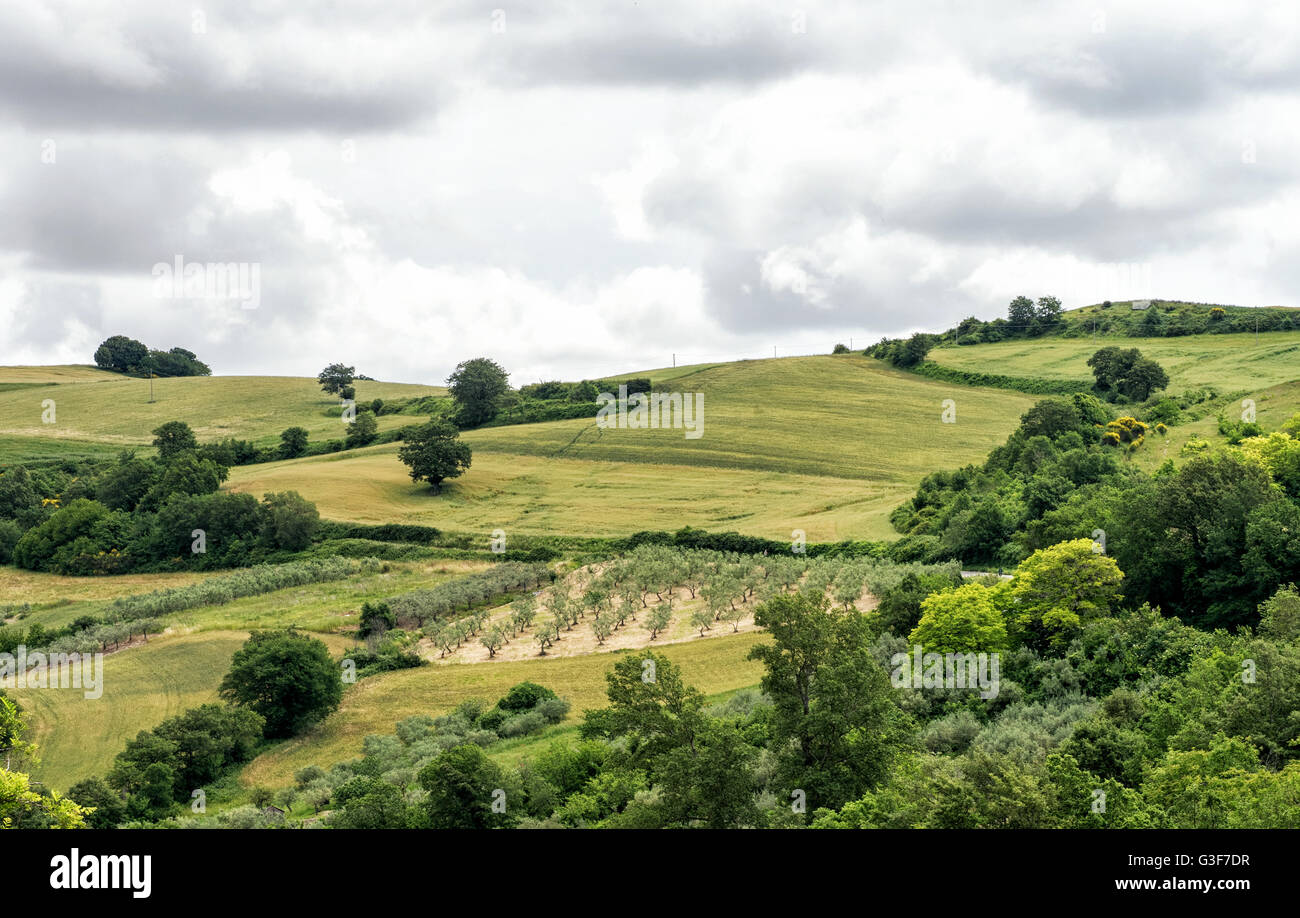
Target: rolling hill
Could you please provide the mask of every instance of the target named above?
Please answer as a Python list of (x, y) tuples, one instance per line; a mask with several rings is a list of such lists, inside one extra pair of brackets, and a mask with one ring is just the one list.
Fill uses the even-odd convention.
[[(317, 504), (324, 518), (367, 523), (415, 522), (457, 532), (611, 536), (687, 525), (785, 539), (802, 528), (810, 541), (896, 537), (887, 517), (928, 472), (979, 462), (1012, 431), (1036, 396), (929, 379), (857, 354), (678, 367), (631, 374), (651, 377), (659, 391), (704, 393), (704, 436), (692, 441), (679, 430), (600, 429), (592, 418), (485, 428), (463, 434), (475, 452), (472, 468), (438, 494), (412, 483), (392, 444), (232, 469), (227, 488), (255, 493), (294, 489)], [(18, 692), (44, 756), (40, 778), (57, 788), (104, 769), (134, 732), (214, 697), (230, 656), (250, 629), (293, 625), (322, 635), (336, 652), (345, 646), (360, 602), (439, 582), (476, 566), (473, 562), (397, 562), (380, 574), (289, 589), (176, 615), (169, 634), (107, 657), (106, 696), (94, 704), (65, 693)], [(321, 394), (315, 380), (280, 377), (225, 377), (155, 380), (156, 402), (148, 402), (147, 383), (84, 367), (0, 367), (0, 462), (110, 453), (126, 445), (148, 445), (153, 427), (171, 419), (186, 420), (204, 441), (231, 435), (269, 444), (287, 426), (306, 426), (314, 439), (338, 437), (337, 401)], [(1087, 381), (1087, 358), (1104, 343), (1139, 348), (1169, 370), (1171, 393), (1211, 385), (1219, 396), (1163, 438), (1151, 437), (1132, 460), (1146, 468), (1173, 457), (1192, 436), (1217, 437), (1215, 413), (1251, 396), (1267, 429), (1300, 409), (1300, 331), (1263, 334), (1146, 339), (1049, 338), (934, 348), (929, 359), (953, 369), (1041, 378)], [(349, 758), (368, 733), (385, 733), (410, 713), (442, 713), (468, 697), (495, 697), (523, 678), (542, 683), (573, 700), (575, 714), (601, 701), (610, 652), (564, 657), (443, 665), (376, 675), (348, 690), (342, 709), (310, 734), (269, 749), (243, 772), (242, 784), (285, 785), (297, 768)], [(30, 620), (58, 625), (101, 609), (115, 596), (189, 583), (208, 574), (139, 575), (107, 579), (34, 574), (0, 567), (0, 602), (34, 604)], [(760, 669), (744, 657), (758, 636), (744, 633), (663, 646), (707, 695), (755, 685)], [(357, 401), (444, 394), (440, 387), (359, 382)], [(59, 423), (40, 424), (40, 402), (55, 399)], [(418, 416), (380, 416), (381, 430), (414, 423)], [(956, 423), (942, 423), (944, 402), (955, 403)]]
[[(1021, 393), (964, 387), (919, 378), (858, 355), (751, 361), (647, 373), (663, 391), (704, 393), (703, 437), (687, 440), (682, 429), (601, 429), (593, 418), (473, 430), (462, 437), (475, 450), (472, 468), (437, 495), (411, 482), (392, 445), (231, 470), (230, 488), (258, 493), (295, 486), (330, 518), (368, 522), (414, 522), (459, 531), (618, 535), (651, 528), (674, 529), (687, 525), (786, 539), (798, 528), (814, 540), (893, 537), (887, 516), (927, 472), (979, 460), (1012, 430), (1034, 399)], [(941, 422), (945, 398), (957, 403), (956, 423)]]
[[(314, 378), (229, 376), (153, 379), (154, 402), (149, 401), (150, 381), (75, 367), (36, 368), (0, 367), (0, 380), (27, 380), (35, 385), (0, 391), (0, 438), (32, 438), (48, 444), (51, 440), (74, 441), (73, 452), (85, 444), (117, 448), (150, 444), (152, 429), (169, 420), (183, 420), (192, 427), (201, 442), (232, 436), (268, 445), (288, 426), (304, 426), (313, 440), (341, 438), (345, 431), (339, 417), (338, 400), (323, 394)], [(367, 381), (356, 382), (357, 401), (445, 394), (441, 387)], [(413, 418), (387, 414), (378, 418), (381, 431), (410, 423)], [(55, 424), (42, 423), (43, 400), (55, 401)]]

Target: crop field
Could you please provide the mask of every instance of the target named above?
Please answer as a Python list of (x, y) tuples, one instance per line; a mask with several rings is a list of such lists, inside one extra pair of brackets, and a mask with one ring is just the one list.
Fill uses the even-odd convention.
[(426, 485), (413, 483), (391, 444), (346, 453), (232, 469), (228, 487), (258, 495), (291, 487), (316, 504), (325, 518), (367, 523), (408, 522), (488, 535), (496, 528), (523, 534), (623, 535), (642, 529), (674, 530), (685, 525), (737, 531), (783, 539), (790, 538), (792, 528), (803, 528), (811, 540), (889, 537), (888, 514), (910, 491), (902, 484), (878, 485), (860, 480), (741, 469), (724, 469), (644, 463), (558, 459), (476, 451), (470, 470), (435, 494)]
[[(411, 481), (392, 444), (351, 452), (232, 469), (229, 487), (258, 494), (292, 487), (314, 502), (327, 518), (365, 522), (415, 522), (451, 530), (488, 533), (497, 528), (531, 534), (618, 535), (645, 529), (676, 529), (686, 525), (786, 539), (799, 528), (812, 540), (894, 537), (887, 515), (929, 471), (977, 461), (1005, 438), (1034, 400), (1020, 393), (956, 386), (893, 370), (871, 359), (853, 355), (755, 361), (644, 373), (682, 372), (663, 381), (670, 391), (705, 392), (703, 437), (691, 440), (679, 429), (600, 429), (593, 418), (483, 429), (463, 435), (475, 452), (472, 468), (437, 494)], [(956, 402), (956, 423), (942, 423), (944, 399)]]
[(32, 386), (79, 382), (108, 382), (119, 381), (123, 378), (120, 374), (100, 369), (90, 365), (50, 365), (48, 366), (0, 366), (0, 386)]
[(1101, 347), (1136, 348), (1162, 366), (1170, 376), (1170, 392), (1209, 386), (1222, 393), (1259, 391), (1300, 377), (1300, 332), (1281, 331), (1259, 334), (1233, 334), (1151, 338), (1052, 338), (1024, 339), (966, 346), (947, 346), (933, 349), (927, 357), (939, 364), (973, 372), (997, 372), (1009, 375), (1090, 381), (1094, 378), (1086, 360)]
[[(1021, 393), (966, 387), (919, 378), (857, 354), (748, 361), (708, 367), (670, 379), (666, 391), (705, 394), (703, 436), (687, 440), (682, 429), (600, 429), (592, 418), (480, 430), (465, 435), (474, 450), (549, 457), (747, 469), (857, 479), (879, 484), (914, 483), (933, 468), (957, 466), (981, 457), (1005, 438), (1035, 399)], [(942, 423), (944, 399), (956, 400), (956, 423)]]
[[(241, 376), (153, 379), (154, 401), (149, 401), (150, 381), (103, 373), (110, 380), (75, 378), (58, 385), (0, 391), (0, 436), (39, 437), (61, 441), (92, 441), (117, 447), (148, 445), (152, 439), (151, 430), (169, 420), (182, 420), (189, 424), (201, 442), (232, 436), (265, 445), (274, 442), (285, 428), (298, 425), (307, 429), (312, 440), (341, 438), (346, 431), (338, 415), (338, 400), (323, 393), (314, 378)], [(364, 381), (357, 381), (357, 402), (445, 393), (441, 387)], [(378, 418), (381, 431), (402, 426), (419, 419), (389, 414)], [(0, 368), (0, 378), (35, 376), (38, 368)], [(43, 423), (43, 400), (55, 401), (55, 423)]]

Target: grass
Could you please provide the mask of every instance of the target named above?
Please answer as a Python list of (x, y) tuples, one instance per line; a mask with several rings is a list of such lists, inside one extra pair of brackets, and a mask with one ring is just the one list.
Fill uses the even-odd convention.
[(48, 627), (60, 627), (82, 615), (100, 613), (107, 602), (119, 597), (188, 585), (226, 572), (130, 574), (110, 577), (76, 577), (22, 570), (11, 566), (0, 566), (0, 605), (15, 604), (29, 604), (33, 607), (22, 620), (22, 624), (40, 623)]
[[(170, 419), (186, 421), (202, 442), (232, 436), (265, 445), (276, 441), (281, 431), (292, 426), (306, 427), (312, 440), (341, 439), (347, 431), (338, 416), (338, 400), (322, 393), (314, 378), (245, 376), (154, 379), (154, 403), (149, 401), (150, 381), (107, 374), (113, 379), (75, 379), (56, 386), (0, 391), (0, 436), (36, 437), (73, 441), (93, 441), (115, 447), (150, 444), (153, 429)], [(361, 381), (355, 383), (358, 402), (445, 393), (440, 387)], [(411, 416), (390, 415), (378, 417), (380, 431), (413, 423)], [(42, 423), (42, 400), (56, 400), (56, 424)], [(10, 368), (0, 368), (0, 380), (9, 374), (28, 375), (51, 368)]]
[(426, 485), (413, 483), (391, 444), (350, 453), (232, 469), (228, 487), (258, 495), (291, 487), (316, 504), (324, 518), (366, 523), (399, 522), (426, 524), (448, 530), (482, 532), (485, 540), (494, 528), (516, 533), (598, 536), (622, 535), (642, 529), (675, 530), (686, 524), (717, 530), (735, 530), (781, 539), (790, 539), (792, 529), (802, 528), (813, 541), (853, 537), (882, 538), (893, 535), (887, 520), (889, 512), (908, 494), (908, 487), (841, 478), (781, 474), (777, 472), (522, 456), (488, 452), (476, 453), (470, 470), (435, 494)]
[(100, 382), (117, 381), (124, 379), (122, 375), (100, 369), (91, 365), (48, 365), (46, 366), (0, 366), (0, 385), (47, 385), (74, 382)]
[[(911, 484), (935, 468), (958, 466), (981, 457), (1005, 438), (1034, 400), (1028, 396), (997, 390), (959, 387), (894, 370), (861, 355), (757, 360), (710, 366), (671, 378), (671, 391), (705, 393), (703, 437), (688, 441), (681, 429), (639, 430), (598, 428), (593, 418), (472, 431), (463, 438), (477, 451), (591, 460), (744, 469)], [(958, 400), (957, 424), (941, 423), (942, 402), (949, 397)]]
[[(583, 711), (606, 704), (604, 675), (614, 662), (614, 654), (600, 653), (582, 656), (499, 663), (432, 666), (384, 674), (359, 681), (345, 695), (341, 709), (308, 734), (282, 743), (258, 757), (245, 768), (240, 779), (244, 785), (282, 786), (292, 783), (294, 772), (313, 763), (324, 767), (359, 756), (363, 737), (373, 734), (391, 734), (397, 721), (418, 714), (440, 715), (471, 697), (493, 702), (518, 682), (530, 680), (546, 686), (572, 702), (570, 717), (575, 724)], [(657, 649), (680, 666), (687, 681), (708, 696), (758, 684), (762, 671), (761, 664), (745, 659), (751, 647), (764, 637), (752, 633), (713, 637)]]
[(122, 445), (86, 440), (62, 439), (53, 437), (0, 435), (0, 468), (19, 464), (34, 465), (59, 463), (67, 461), (112, 459), (121, 449)]
[(929, 359), (946, 366), (968, 371), (999, 372), (1021, 376), (1091, 381), (1093, 377), (1086, 360), (1102, 346), (1133, 347), (1160, 364), (1170, 376), (1170, 392), (1208, 386), (1224, 393), (1262, 390), (1300, 377), (1300, 332), (1271, 332), (1260, 334), (1257, 344), (1254, 334), (1199, 335), (1168, 338), (1060, 338), (1020, 339), (987, 344), (938, 348), (930, 351)]
[[(239, 632), (213, 632), (203, 634), (154, 637), (146, 644), (104, 657), (103, 694), (99, 699), (86, 699), (81, 691), (72, 689), (22, 689), (9, 692), (22, 706), (32, 728), (27, 738), (37, 744), (41, 764), (32, 769), (35, 778), (60, 792), (83, 778), (107, 772), (115, 755), (140, 731), (151, 728), (166, 718), (217, 699), (217, 688), (229, 666), (230, 658), (248, 636)], [(339, 637), (327, 640), (341, 648), (345, 642)]]
[(1137, 467), (1150, 472), (1167, 459), (1182, 461), (1182, 447), (1195, 436), (1217, 445), (1227, 441), (1218, 433), (1217, 415), (1220, 411), (1235, 421), (1240, 415), (1244, 397), (1255, 401), (1257, 420), (1265, 430), (1275, 430), (1300, 409), (1300, 332), (1269, 332), (1260, 335), (1257, 343), (1253, 334), (1198, 335), (1173, 338), (1034, 339), (935, 349), (929, 355), (933, 361), (959, 369), (979, 371), (990, 366), (1006, 367), (1009, 374), (1060, 379), (1092, 380), (1087, 360), (1101, 346), (1135, 347), (1158, 362), (1170, 376), (1169, 392), (1175, 394), (1209, 385), (1220, 393), (1220, 397), (1193, 409), (1196, 416), (1170, 427), (1166, 437), (1152, 432), (1131, 459)]
[[(325, 517), (360, 522), (414, 522), (457, 531), (504, 530), (530, 534), (621, 535), (644, 529), (676, 529), (686, 525), (787, 539), (799, 528), (812, 540), (896, 537), (887, 516), (929, 471), (977, 462), (1005, 438), (1035, 399), (1019, 393), (955, 386), (896, 371), (866, 357), (786, 358), (650, 372), (679, 374), (669, 378), (672, 391), (705, 392), (704, 435), (688, 441), (681, 430), (598, 429), (593, 418), (467, 431), (463, 438), (474, 450), (473, 466), (438, 494), (411, 482), (392, 444), (345, 453), (232, 469), (229, 487), (257, 494), (293, 487), (317, 505)], [(941, 423), (943, 401), (957, 401), (957, 423)]]
[(473, 571), (490, 567), (486, 562), (436, 560), (427, 562), (389, 562), (389, 571), (352, 577), (348, 579), (303, 585), (240, 599), (220, 605), (198, 607), (168, 616), (168, 625), (193, 631), (266, 629), (291, 627), (320, 634), (350, 630), (358, 624), (360, 606), (367, 601), (380, 600), (413, 590), (427, 588)]

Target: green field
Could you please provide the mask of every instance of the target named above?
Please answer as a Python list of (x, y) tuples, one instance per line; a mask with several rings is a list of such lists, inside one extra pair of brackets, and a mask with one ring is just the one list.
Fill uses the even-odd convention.
[[(347, 579), (309, 584), (237, 599), (226, 604), (205, 606), (170, 614), (167, 625), (192, 631), (248, 629), (291, 626), (308, 631), (327, 633), (353, 628), (361, 603), (435, 585), (454, 577), (489, 566), (486, 562), (447, 560), (388, 562), (384, 571), (358, 575)], [(191, 584), (204, 579), (229, 575), (230, 571), (218, 570), (199, 573), (138, 574), (109, 577), (71, 577), (18, 570), (10, 566), (0, 566), (0, 596), (7, 602), (31, 603), (32, 607), (21, 621), (25, 624), (39, 623), (49, 627), (60, 627), (82, 615), (101, 615), (113, 599)]]
[(485, 541), (494, 528), (522, 534), (624, 535), (639, 529), (675, 530), (686, 525), (787, 539), (799, 527), (813, 540), (892, 537), (887, 515), (910, 491), (905, 485), (880, 486), (862, 480), (734, 469), (557, 459), (486, 452), (475, 453), (471, 470), (436, 494), (412, 481), (391, 444), (351, 453), (232, 469), (229, 488), (258, 494), (292, 488), (316, 503), (323, 517), (367, 523), (410, 522), (456, 531), (482, 533)]
[(123, 380), (122, 375), (108, 371), (89, 365), (50, 365), (48, 366), (0, 366), (0, 385), (26, 386), (45, 385), (79, 382), (109, 382)]
[[(104, 657), (103, 694), (100, 699), (86, 699), (81, 691), (70, 689), (24, 689), (11, 692), (30, 717), (31, 730), (28, 738), (37, 744), (42, 764), (32, 770), (35, 778), (60, 791), (85, 777), (106, 772), (116, 754), (140, 731), (201, 704), (217, 700), (217, 688), (229, 665), (230, 658), (248, 636), (240, 632), (212, 632), (203, 634), (153, 637), (148, 644)], [(342, 637), (324, 637), (336, 651), (347, 644)]]
[[(474, 431), (464, 437), (476, 450), (563, 458), (748, 469), (858, 479), (881, 484), (911, 484), (934, 468), (959, 465), (984, 455), (1010, 432), (1034, 399), (1020, 393), (955, 386), (897, 371), (861, 354), (756, 360), (711, 366), (671, 378), (669, 391), (705, 393), (703, 437), (687, 440), (681, 429), (633, 430), (596, 427), (596, 421), (584, 419)], [(956, 424), (942, 424), (942, 402), (950, 398), (958, 401)]]
[[(77, 441), (68, 451), (76, 452), (87, 440), (109, 447), (148, 445), (152, 440), (152, 430), (168, 420), (184, 420), (202, 441), (233, 437), (269, 445), (289, 426), (306, 427), (312, 440), (339, 439), (347, 432), (338, 415), (338, 400), (323, 393), (314, 379), (291, 377), (190, 377), (153, 380), (154, 402), (149, 401), (150, 381), (91, 371), (100, 375), (47, 386), (0, 391), (0, 437), (39, 437), (54, 441)], [(441, 387), (365, 381), (357, 381), (357, 402), (445, 393)], [(42, 368), (0, 367), (0, 380), (26, 377), (37, 379)], [(381, 431), (413, 423), (410, 416), (390, 415), (378, 417)], [(55, 424), (42, 423), (43, 400), (55, 400)]]
[(1223, 393), (1261, 390), (1300, 378), (1300, 332), (1278, 332), (1263, 333), (1257, 338), (1250, 334), (1201, 335), (1166, 338), (1056, 338), (1021, 339), (968, 346), (949, 346), (933, 349), (927, 357), (938, 364), (972, 372), (992, 372), (1007, 375), (1092, 381), (1093, 375), (1086, 361), (1098, 349), (1105, 346), (1134, 347), (1160, 364), (1170, 376), (1170, 392), (1209, 386)]
[[(1034, 399), (1021, 393), (965, 387), (918, 378), (860, 356), (775, 359), (650, 372), (671, 391), (705, 393), (703, 437), (689, 441), (679, 429), (600, 429), (592, 418), (468, 431), (462, 438), (474, 448), (473, 466), (463, 477), (447, 483), (441, 496), (411, 482), (392, 445), (231, 470), (230, 487), (256, 494), (293, 487), (318, 504), (324, 517), (362, 522), (416, 522), (451, 530), (489, 532), (497, 528), (531, 534), (618, 535), (645, 529), (676, 529), (686, 525), (786, 539), (802, 528), (810, 539), (893, 538), (887, 515), (928, 472), (980, 460), (1012, 430)], [(950, 397), (957, 405), (956, 423), (942, 423), (942, 405)]]
[(1243, 398), (1254, 401), (1257, 420), (1265, 430), (1274, 430), (1300, 410), (1300, 332), (1270, 332), (1258, 336), (1246, 334), (1204, 335), (1169, 338), (1104, 338), (1096, 339), (1044, 338), (932, 349), (928, 358), (941, 365), (972, 372), (997, 372), (1007, 375), (1091, 381), (1093, 377), (1086, 360), (1102, 346), (1134, 347), (1158, 362), (1170, 376), (1169, 393), (1174, 395), (1204, 387), (1214, 388), (1219, 397), (1196, 407), (1189, 418), (1169, 429), (1166, 436), (1150, 436), (1131, 461), (1149, 472), (1167, 459), (1180, 460), (1184, 444), (1194, 438), (1220, 443), (1217, 415), (1221, 412), (1232, 421), (1241, 416)]

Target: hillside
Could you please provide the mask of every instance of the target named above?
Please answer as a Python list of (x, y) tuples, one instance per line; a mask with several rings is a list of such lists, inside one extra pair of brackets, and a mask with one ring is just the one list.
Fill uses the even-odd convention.
[[(294, 489), (316, 502), (326, 518), (367, 522), (417, 522), (451, 530), (608, 535), (687, 525), (729, 529), (781, 539), (802, 528), (812, 540), (892, 537), (887, 514), (928, 471), (978, 460), (1007, 435), (1033, 400), (1030, 396), (922, 380), (858, 355), (767, 360), (661, 369), (647, 373), (661, 390), (705, 393), (703, 437), (687, 440), (681, 430), (598, 429), (593, 418), (480, 429), (463, 435), (475, 452), (473, 468), (438, 496), (411, 482), (392, 445), (233, 469), (228, 487), (255, 493)], [(148, 402), (148, 382), (77, 368), (3, 368), (0, 379), (41, 381), (41, 388), (0, 392), (0, 462), (111, 454), (120, 447), (148, 445), (153, 428), (170, 419), (187, 421), (202, 442), (229, 436), (269, 444), (288, 426), (305, 426), (314, 441), (341, 435), (336, 403), (312, 379), (277, 377), (198, 377), (154, 380), (156, 402)], [(445, 393), (439, 387), (359, 381), (358, 402)], [(417, 415), (379, 415), (381, 432), (416, 422)], [(58, 423), (41, 425), (41, 400), (55, 399)], [(942, 402), (959, 398), (956, 424), (941, 424)]]
[[(786, 540), (799, 528), (813, 541), (898, 538), (888, 518), (928, 473), (978, 463), (1006, 439), (1037, 396), (929, 379), (860, 354), (676, 367), (644, 372), (660, 391), (704, 393), (703, 437), (688, 440), (681, 430), (601, 429), (592, 418), (482, 428), (462, 434), (475, 451), (472, 468), (438, 494), (411, 481), (393, 443), (311, 457), (234, 467), (225, 488), (252, 493), (295, 490), (316, 504), (323, 518), (364, 523), (418, 523), (457, 533), (606, 536), (693, 526)], [(108, 656), (105, 697), (93, 704), (74, 694), (18, 691), (46, 760), (34, 773), (56, 788), (103, 770), (137, 731), (213, 698), (232, 654), (252, 629), (294, 627), (321, 636), (336, 655), (352, 645), (360, 606), (484, 569), (484, 561), (396, 561), (364, 575), (280, 590), (168, 615), (165, 634)], [(149, 442), (152, 428), (170, 419), (187, 420), (202, 441), (227, 436), (273, 442), (285, 426), (306, 426), (314, 439), (338, 436), (336, 401), (320, 392), (315, 380), (279, 377), (222, 377), (155, 380), (156, 402), (147, 401), (147, 383), (83, 368), (0, 368), (0, 400), (8, 426), (0, 429), (0, 461), (102, 454)], [(494, 659), (476, 641), (444, 661), (426, 634), (419, 647), (433, 666), (378, 674), (347, 690), (341, 710), (308, 734), (272, 747), (242, 771), (240, 785), (283, 786), (300, 767), (349, 759), (366, 735), (389, 733), (396, 722), (415, 713), (444, 713), (469, 698), (493, 698), (527, 678), (569, 698), (575, 715), (604, 701), (604, 674), (623, 646), (652, 646), (636, 625), (601, 647), (587, 634), (540, 659), (526, 635)], [(1300, 332), (1276, 332), (1256, 338), (1249, 334), (1124, 340), (1168, 369), (1171, 393), (1209, 386), (1218, 394), (1165, 437), (1151, 437), (1131, 460), (1152, 469), (1194, 436), (1217, 437), (1215, 413), (1248, 396), (1257, 400), (1261, 423), (1274, 426), (1300, 407), (1300, 381), (1294, 363)], [(220, 572), (134, 575), (110, 578), (61, 577), (0, 567), (0, 592), (8, 605), (31, 603), (21, 622), (56, 627), (104, 611), (113, 598), (190, 584)], [(1086, 382), (1092, 376), (1085, 362), (1100, 344), (1092, 339), (1046, 338), (933, 348), (928, 358), (956, 370)], [(757, 639), (751, 617), (739, 635), (720, 628), (701, 639), (683, 611), (656, 644), (711, 697), (756, 685), (762, 668), (745, 657)], [(357, 400), (444, 394), (439, 387), (360, 382)], [(572, 720), (532, 740), (503, 742), (492, 757), (512, 762), (545, 738), (572, 735)], [(54, 398), (60, 415), (53, 428), (38, 424), (42, 398)], [(381, 430), (419, 420), (406, 414), (380, 416)], [(944, 423), (941, 414), (947, 399), (955, 403), (956, 423)], [(36, 424), (13, 421), (35, 407)], [(510, 607), (502, 607), (490, 619), (502, 624)]]
[(1220, 392), (1257, 391), (1300, 377), (1300, 331), (1286, 331), (1255, 335), (1247, 333), (1148, 338), (1049, 338), (1019, 339), (974, 345), (937, 347), (928, 354), (929, 359), (942, 365), (974, 372), (1001, 372), (1011, 375), (1091, 382), (1093, 377), (1086, 361), (1100, 346), (1134, 347), (1158, 362), (1170, 375), (1170, 392), (1209, 386)]
[[(324, 395), (315, 379), (292, 377), (224, 376), (153, 379), (154, 402), (149, 401), (150, 380), (131, 378), (96, 370), (77, 368), (0, 367), (0, 381), (12, 380), (33, 383), (22, 388), (0, 389), (0, 438), (36, 438), (26, 442), (73, 441), (73, 451), (87, 444), (110, 448), (147, 445), (152, 439), (151, 430), (170, 419), (188, 422), (201, 441), (235, 437), (269, 445), (288, 426), (304, 426), (312, 439), (337, 439), (343, 435), (337, 400)], [(444, 394), (440, 387), (366, 381), (356, 382), (357, 401)], [(410, 417), (380, 416), (381, 431), (411, 423)], [(55, 400), (55, 424), (42, 423), (43, 400)]]
[[(599, 429), (593, 418), (473, 430), (462, 437), (474, 450), (474, 466), (437, 495), (410, 481), (391, 444), (343, 454), (232, 469), (229, 487), (257, 493), (293, 486), (317, 503), (325, 517), (366, 522), (405, 521), (454, 530), (607, 535), (687, 525), (786, 539), (799, 527), (813, 540), (893, 537), (887, 515), (929, 471), (979, 460), (1009, 433), (1034, 400), (1028, 395), (923, 380), (859, 355), (762, 360), (647, 374), (665, 391), (705, 393), (703, 437), (686, 440), (682, 430)], [(957, 400), (956, 424), (941, 423), (944, 399)]]

